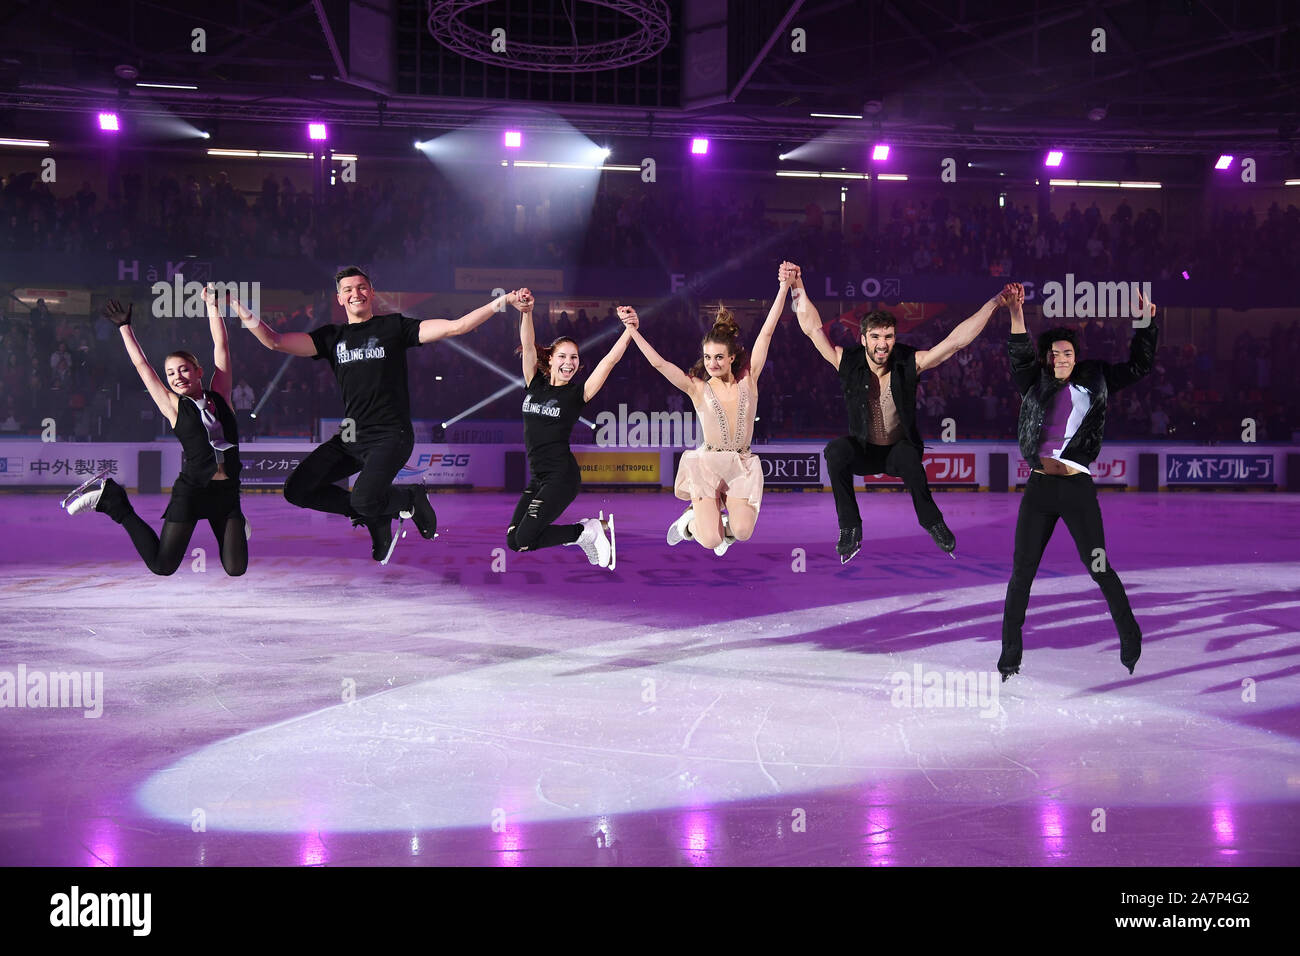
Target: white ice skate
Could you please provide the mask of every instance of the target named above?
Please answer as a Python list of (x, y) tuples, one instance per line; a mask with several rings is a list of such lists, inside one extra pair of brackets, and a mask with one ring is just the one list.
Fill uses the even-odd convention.
[(582, 519), (583, 530), (576, 543), (582, 548), (591, 564), (604, 568), (610, 566), (614, 550), (605, 535), (600, 519)]
[[(61, 502), (61, 508), (68, 509), (70, 503), (83, 494), (90, 486), (98, 484), (99, 486), (98, 490), (102, 491), (102, 483), (103, 479), (109, 476), (110, 472), (106, 468), (93, 476), (63, 498)], [(90, 504), (91, 508), (98, 499), (98, 495), (93, 503)], [(82, 508), (77, 510), (83, 510), (85, 506)]]
[(693, 508), (688, 508), (668, 529), (666, 540), (669, 546), (674, 546), (685, 540), (694, 539), (688, 529), (690, 523), (694, 516)]
[(731, 545), (738, 540), (730, 533), (729, 516), (724, 513), (721, 518), (723, 529), (723, 541), (713, 549), (715, 554), (720, 557), (724, 555)]
[(104, 479), (100, 478), (90, 487), (83, 486), (75, 496), (65, 500), (65, 505), (68, 515), (74, 515), (89, 510), (94, 510), (104, 491)]

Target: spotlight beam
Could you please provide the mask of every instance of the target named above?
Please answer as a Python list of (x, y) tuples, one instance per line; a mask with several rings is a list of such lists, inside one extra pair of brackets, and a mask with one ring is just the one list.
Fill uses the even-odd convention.
[[(504, 378), (510, 383), (471, 407), (464, 410), (443, 423), (444, 429), (456, 423), (481, 408), (517, 388), (527, 388), (522, 377), (509, 372), (465, 346), (450, 339), (442, 339), (443, 344), (448, 345)], [(590, 336), (579, 345), (580, 351), (599, 343), (621, 333), (621, 329), (611, 327)], [(594, 423), (580, 416), (579, 421), (592, 428), (596, 427)]]

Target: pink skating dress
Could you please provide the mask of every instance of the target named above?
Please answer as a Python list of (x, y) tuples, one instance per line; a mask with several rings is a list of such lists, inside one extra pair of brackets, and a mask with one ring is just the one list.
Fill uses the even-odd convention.
[(675, 496), (683, 500), (718, 499), (722, 506), (727, 495), (745, 498), (757, 512), (760, 508), (764, 483), (761, 462), (750, 450), (757, 399), (756, 389), (748, 375), (738, 381), (737, 398), (734, 402), (721, 403), (707, 381), (703, 388), (705, 406), (694, 405), (704, 438), (704, 445), (682, 454), (674, 486)]

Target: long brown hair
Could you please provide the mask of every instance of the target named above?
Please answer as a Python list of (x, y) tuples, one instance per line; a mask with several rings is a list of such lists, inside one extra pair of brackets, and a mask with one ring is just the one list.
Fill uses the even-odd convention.
[[(748, 371), (748, 354), (740, 340), (740, 329), (732, 312), (720, 302), (715, 315), (713, 327), (703, 338), (701, 348), (710, 343), (720, 344), (726, 347), (733, 357), (732, 372), (735, 379), (740, 379)], [(707, 381), (709, 377), (702, 356), (691, 368), (688, 375)]]

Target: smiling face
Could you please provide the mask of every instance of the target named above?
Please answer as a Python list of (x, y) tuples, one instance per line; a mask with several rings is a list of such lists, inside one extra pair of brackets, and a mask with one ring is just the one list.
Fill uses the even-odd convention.
[(551, 353), (549, 364), (549, 372), (551, 385), (563, 385), (569, 383), (573, 378), (580, 366), (578, 350), (576, 344), (568, 340), (564, 340), (555, 345)]
[(196, 398), (202, 395), (202, 368), (185, 356), (173, 355), (167, 358), (164, 369), (167, 384), (176, 394)]
[(868, 330), (865, 335), (860, 336), (861, 343), (866, 350), (867, 358), (873, 368), (879, 369), (885, 367), (891, 354), (895, 343), (896, 329), (892, 326), (880, 326)]
[(710, 378), (725, 379), (733, 373), (734, 355), (726, 345), (721, 343), (709, 341), (703, 344), (702, 354), (704, 367)]
[(363, 276), (348, 276), (339, 281), (337, 300), (347, 313), (349, 322), (362, 322), (372, 318), (372, 306), (373, 291), (367, 279)]
[(1066, 380), (1070, 377), (1076, 362), (1076, 355), (1073, 345), (1067, 340), (1057, 340), (1052, 343), (1046, 354), (1047, 365), (1052, 369), (1057, 380)]

